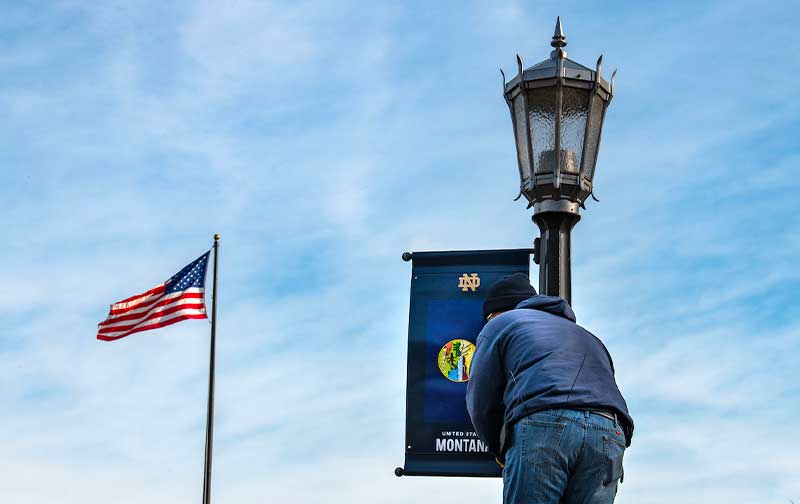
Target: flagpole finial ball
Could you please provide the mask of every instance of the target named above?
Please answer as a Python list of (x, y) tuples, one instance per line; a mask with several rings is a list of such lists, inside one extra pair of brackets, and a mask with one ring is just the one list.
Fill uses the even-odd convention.
[(220, 234), (215, 234), (214, 236), (214, 240), (217, 241), (219, 241), (221, 237)]

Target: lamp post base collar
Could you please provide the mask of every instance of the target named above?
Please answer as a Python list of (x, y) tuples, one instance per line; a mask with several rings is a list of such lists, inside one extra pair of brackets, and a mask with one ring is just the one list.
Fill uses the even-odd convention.
[(579, 215), (580, 203), (571, 201), (566, 199), (551, 200), (553, 199), (535, 202), (533, 206), (534, 210), (534, 215), (547, 212), (561, 212)]

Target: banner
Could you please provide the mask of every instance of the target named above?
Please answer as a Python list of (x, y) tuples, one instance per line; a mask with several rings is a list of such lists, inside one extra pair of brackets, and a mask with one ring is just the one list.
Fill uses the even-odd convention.
[(501, 477), (501, 469), (474, 431), (466, 407), (465, 396), (476, 339), (483, 326), (482, 304), (489, 287), (502, 277), (520, 272), (529, 275), (531, 249), (458, 251), (452, 252), (418, 252), (404, 255), (404, 260), (412, 260), (412, 268), (407, 375), (405, 466), (396, 470), (396, 475)]

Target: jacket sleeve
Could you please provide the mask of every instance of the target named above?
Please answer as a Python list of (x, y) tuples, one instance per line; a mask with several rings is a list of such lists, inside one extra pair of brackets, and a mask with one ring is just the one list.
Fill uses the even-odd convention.
[(477, 435), (488, 447), (491, 452), (496, 455), (501, 455), (501, 446), (500, 435), (504, 421), (504, 409), (503, 398), (506, 382), (502, 358), (498, 343), (500, 334), (499, 325), (490, 323), (486, 325), (478, 337), (475, 352), (473, 356), (466, 396), (467, 408)]

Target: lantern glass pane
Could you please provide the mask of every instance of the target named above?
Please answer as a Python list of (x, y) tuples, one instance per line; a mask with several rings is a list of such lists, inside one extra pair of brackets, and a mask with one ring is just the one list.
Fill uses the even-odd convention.
[(554, 162), (555, 120), (556, 88), (551, 87), (533, 89), (529, 93), (528, 98), (531, 135), (533, 141), (535, 173), (552, 173), (555, 166)]
[(592, 181), (598, 152), (600, 135), (602, 128), (603, 116), (606, 102), (594, 93), (591, 99), (591, 115), (587, 131), (586, 151), (583, 157), (583, 161), (582, 175), (590, 181)]
[(584, 137), (589, 106), (589, 90), (569, 87), (565, 87), (563, 91), (562, 114), (560, 132), (561, 167), (564, 172), (576, 174), (580, 171)]
[(525, 180), (531, 177), (530, 157), (528, 146), (529, 144), (527, 136), (528, 130), (522, 92), (516, 96), (513, 102), (513, 108), (515, 131), (518, 159), (520, 170), (521, 184), (524, 184)]

